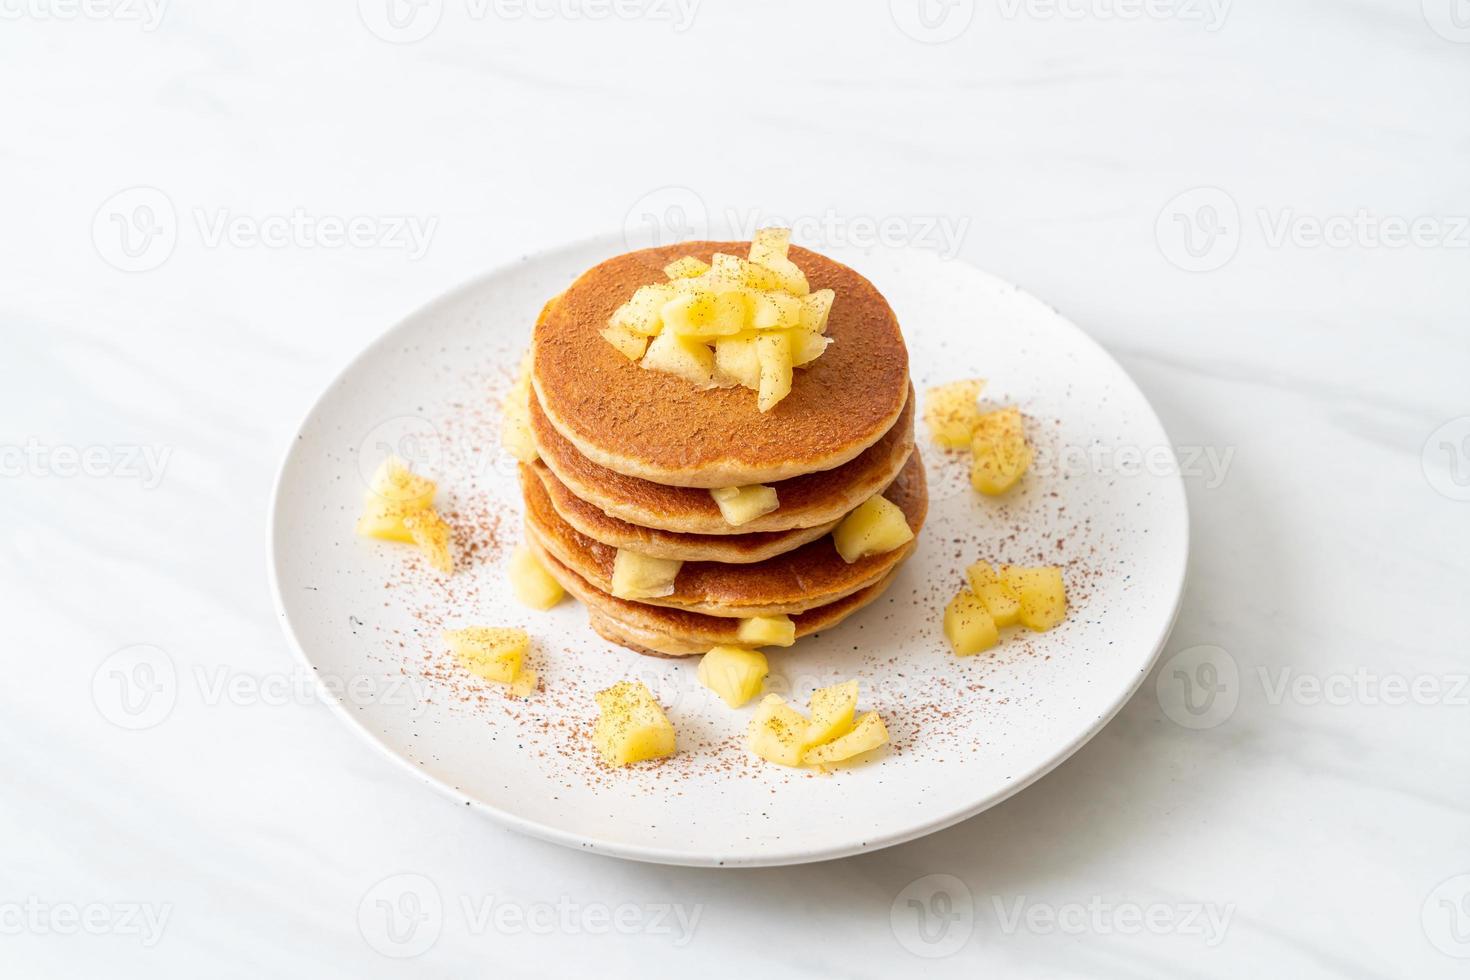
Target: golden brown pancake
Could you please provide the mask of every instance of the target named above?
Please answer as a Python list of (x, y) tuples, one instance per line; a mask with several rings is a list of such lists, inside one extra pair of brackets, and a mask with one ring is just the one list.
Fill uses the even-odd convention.
[[(533, 538), (529, 543), (550, 574), (587, 607), (590, 624), (605, 639), (640, 653), (668, 657), (678, 657), (704, 654), (713, 646), (738, 644), (739, 620), (702, 614), (619, 599), (595, 588), (541, 547)], [(793, 616), (798, 638), (831, 628), (882, 595), (897, 574), (896, 568), (878, 582), (830, 604)]]
[[(744, 618), (767, 615), (791, 615), (831, 603), (879, 581), (903, 560), (914, 547), (914, 541), (890, 553), (867, 556), (850, 564), (843, 560), (829, 539), (823, 538), (773, 558), (753, 564), (735, 565), (703, 561), (685, 563), (676, 578), (672, 595), (640, 601), (712, 615)], [(581, 533), (559, 516), (542, 482), (525, 466), (520, 472), (528, 532), (544, 549), (599, 590), (610, 593), (616, 550)], [(884, 495), (901, 509), (916, 536), (926, 516), (928, 502), (924, 471), (917, 451)]]
[(774, 482), (842, 465), (862, 453), (892, 428), (908, 400), (908, 357), (895, 314), (875, 287), (853, 269), (794, 245), (788, 255), (808, 277), (812, 289), (832, 288), (836, 294), (826, 334), (834, 341), (820, 358), (796, 372), (791, 393), (766, 414), (758, 410), (756, 393), (742, 387), (703, 390), (678, 376), (643, 368), (623, 356), (599, 335), (610, 315), (642, 285), (666, 280), (661, 267), (688, 254), (708, 262), (715, 251), (746, 255), (749, 242), (691, 242), (619, 255), (587, 271), (554, 302), (536, 324), (533, 341), (533, 386), (547, 419), (585, 458), (619, 473), (667, 485), (709, 488)]
[(748, 564), (774, 557), (822, 537), (832, 530), (837, 521), (811, 528), (801, 528), (788, 531), (714, 535), (677, 533), (644, 527), (617, 519), (579, 498), (560, 482), (544, 462), (538, 461), (527, 466), (540, 481), (558, 515), (578, 532), (613, 548), (626, 548), (651, 557), (683, 561), (708, 561), (732, 564)]
[[(911, 390), (902, 415), (882, 439), (854, 459), (834, 469), (803, 475), (774, 484), (780, 504), (778, 509), (737, 528), (726, 523), (717, 504), (706, 489), (668, 486), (614, 472), (587, 459), (551, 425), (534, 396), (530, 401), (531, 425), (542, 461), (573, 495), (603, 511), (608, 517), (639, 526), (686, 534), (717, 535), (742, 535), (830, 525), (893, 481), (914, 450), (914, 398)], [(583, 528), (586, 533), (612, 544), (612, 540)]]

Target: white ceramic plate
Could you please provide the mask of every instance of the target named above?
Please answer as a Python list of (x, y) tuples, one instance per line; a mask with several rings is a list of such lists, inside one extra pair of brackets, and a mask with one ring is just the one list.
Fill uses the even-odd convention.
[[(958, 822), (1017, 792), (1068, 757), (1104, 725), (1145, 678), (1173, 623), (1184, 583), (1188, 533), (1185, 498), (1165, 433), (1146, 400), (1118, 365), (1084, 334), (1043, 303), (969, 266), (921, 252), (823, 249), (873, 279), (898, 312), (909, 345), (916, 389), (975, 375), (989, 379), (987, 397), (1025, 410), (1039, 459), (1021, 487), (999, 502), (969, 490), (965, 457), (925, 449), (933, 500), (919, 549), (884, 598), (834, 630), (772, 654), (771, 689), (804, 699), (814, 687), (855, 676), (862, 681), (861, 709), (878, 709), (889, 725), (893, 744), (870, 761), (828, 776), (781, 768), (746, 755), (741, 737), (752, 706), (732, 712), (695, 681), (696, 662), (648, 659), (601, 641), (570, 598), (546, 615), (516, 605), (505, 580), (504, 563), (521, 534), (515, 466), (498, 448), (499, 406), (541, 304), (589, 266), (627, 247), (612, 237), (538, 255), (482, 277), (411, 316), (355, 359), (321, 397), (290, 447), (275, 488), (271, 572), (283, 628), (344, 717), (388, 755), (448, 793), (515, 829), (562, 844), (626, 858), (691, 865), (776, 865), (834, 858), (899, 843)], [(1063, 563), (1072, 605), (1067, 623), (1047, 635), (1010, 631), (995, 652), (962, 661), (948, 652), (939, 626), (943, 607), (961, 585), (963, 566), (982, 557), (997, 561)], [(407, 456), (440, 482), (439, 503), (466, 549), (449, 580), (430, 572), (409, 546), (360, 539), (352, 532), (368, 476), (389, 450)], [(679, 755), (662, 763), (611, 771), (599, 767), (589, 741), (595, 691), (630, 676), (643, 679), (663, 702), (679, 734)], [(542, 690), (522, 703), (453, 667), (439, 630), (460, 625), (523, 625), (532, 632)]]

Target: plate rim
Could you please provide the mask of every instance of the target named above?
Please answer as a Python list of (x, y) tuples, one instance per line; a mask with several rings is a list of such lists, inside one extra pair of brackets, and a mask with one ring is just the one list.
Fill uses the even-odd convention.
[[(369, 729), (347, 706), (342, 696), (325, 683), (296, 632), (286, 608), (280, 577), (281, 550), (277, 546), (278, 519), (283, 505), (285, 476), (307, 427), (329, 397), (362, 362), (404, 330), (439, 307), (448, 306), (532, 260), (612, 243), (628, 244), (625, 235), (608, 231), (529, 252), (480, 272), (409, 311), (350, 357), (321, 389), (295, 427), (275, 469), (267, 518), (267, 575), (276, 616), (296, 659), (309, 671), (320, 699), (349, 727), (396, 764), (451, 799), (480, 811), (497, 824), (524, 835), (586, 853), (653, 864), (687, 867), (776, 867), (824, 862), (878, 851), (945, 830), (1006, 801), (1051, 773), (1100, 733), (1136, 694), (1157, 663), (1178, 621), (1188, 581), (1192, 530), (1188, 499), (1177, 465), (1163, 484), (1177, 501), (1182, 519), (1176, 584), (1168, 618), (1138, 674), (1088, 727), (1053, 755), (1045, 765), (983, 797), (908, 828), (854, 843), (849, 840), (822, 848), (795, 848), (742, 856), (690, 852), (589, 837), (532, 820), (470, 796), (420, 768)], [(1161, 434), (1173, 458), (1174, 446), (1155, 408), (1129, 372), (1107, 349), (1058, 309), (1024, 289), (961, 258), (953, 258), (970, 272), (1045, 308), (1083, 342), (1116, 368)], [(924, 250), (909, 247), (885, 250), (928, 255)]]

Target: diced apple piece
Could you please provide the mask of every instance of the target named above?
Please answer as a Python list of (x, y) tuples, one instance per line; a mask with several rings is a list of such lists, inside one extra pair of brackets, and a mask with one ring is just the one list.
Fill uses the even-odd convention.
[(521, 673), (530, 638), (525, 630), (514, 628), (471, 627), (462, 629), (444, 631), (443, 635), (457, 661), (470, 672), (485, 679), (506, 684), (514, 682)]
[(537, 672), (527, 667), (522, 667), (520, 672), (511, 683), (509, 693), (515, 698), (527, 698), (537, 690), (539, 679)]
[(1013, 407), (983, 414), (979, 417), (972, 439), (972, 455), (971, 482), (977, 490), (988, 495), (1000, 495), (1016, 484), (1028, 469), (1032, 459), (1032, 450), (1025, 440), (1022, 418), (1018, 410)]
[(666, 331), (654, 338), (641, 362), (643, 368), (673, 374), (701, 387), (711, 387), (714, 383), (714, 353), (704, 343), (698, 340), (682, 337), (671, 331)]
[(785, 330), (800, 327), (800, 302), (793, 296), (780, 292), (765, 292), (757, 295), (753, 306), (751, 323), (756, 330)]
[(548, 610), (557, 604), (565, 594), (561, 585), (545, 568), (533, 551), (527, 545), (520, 545), (513, 552), (509, 562), (508, 575), (516, 598), (524, 605), (542, 611)]
[(758, 395), (758, 408), (763, 413), (769, 411), (788, 395), (792, 386), (793, 361), (791, 339), (786, 332), (762, 333), (755, 341), (760, 368)]
[(742, 621), (737, 632), (737, 641), (752, 647), (772, 646), (789, 647), (795, 643), (795, 623), (788, 615), (754, 617)]
[(1020, 568), (1006, 565), (1001, 572), (1002, 582), (1019, 597), (1019, 622), (1033, 631), (1045, 632), (1060, 624), (1066, 618), (1067, 604), (1064, 581), (1060, 567)]
[(747, 388), (757, 390), (760, 385), (760, 364), (754, 334), (749, 337), (740, 337), (720, 338), (715, 343), (715, 361), (718, 374)]
[(874, 712), (869, 712), (858, 719), (851, 731), (829, 743), (812, 748), (805, 752), (803, 761), (809, 764), (822, 765), (846, 761), (879, 747), (888, 741), (888, 732), (880, 717)]
[(709, 491), (719, 508), (726, 523), (733, 527), (738, 527), (779, 508), (779, 501), (776, 490), (772, 487), (761, 485), (749, 485), (741, 487), (714, 488)]
[(1018, 622), (1020, 609), (1019, 597), (1002, 582), (997, 572), (988, 562), (980, 561), (967, 568), (967, 575), (972, 591), (981, 601), (998, 627), (1010, 626)]
[(661, 314), (666, 331), (671, 331), (682, 337), (701, 340), (737, 334), (745, 330), (747, 313), (744, 294), (732, 291), (717, 294), (707, 290), (695, 290), (683, 294), (665, 306)]
[(662, 329), (660, 310), (675, 297), (675, 290), (668, 284), (648, 284), (637, 289), (630, 300), (613, 313), (608, 325), (622, 327), (634, 333), (649, 336), (657, 335)]
[(634, 332), (625, 327), (614, 325), (610, 325), (600, 330), (600, 335), (622, 354), (630, 360), (635, 362), (642, 358), (649, 344), (649, 337)]
[(448, 574), (453, 571), (453, 561), (450, 550), (452, 533), (447, 523), (431, 508), (422, 508), (403, 515), (403, 525), (408, 532), (412, 541), (433, 567)]
[(697, 673), (700, 683), (716, 693), (729, 707), (738, 708), (758, 694), (769, 671), (768, 662), (764, 654), (756, 650), (730, 646), (715, 646), (701, 659)]
[(787, 259), (791, 232), (789, 228), (770, 227), (757, 230), (753, 238), (749, 256), (749, 261), (766, 266), (771, 259)]
[(835, 546), (843, 559), (850, 564), (865, 556), (890, 552), (913, 540), (914, 535), (903, 512), (899, 507), (880, 495), (874, 495), (850, 513), (833, 532)]
[[(531, 396), (530, 361), (529, 354), (523, 361), (518, 378), (506, 395), (502, 409), (501, 444), (517, 460), (527, 463), (534, 462), (539, 456), (530, 425), (529, 400)], [(627, 334), (641, 343), (643, 338)]]
[(800, 766), (806, 745), (805, 736), (809, 722), (800, 712), (790, 707), (779, 695), (769, 694), (760, 703), (747, 728), (747, 741), (749, 749), (758, 756), (771, 762), (788, 766)]
[(793, 367), (802, 367), (820, 357), (831, 343), (832, 339), (810, 330), (798, 328), (789, 331), (792, 338), (793, 358)]
[(594, 695), (600, 714), (594, 726), (593, 741), (604, 763), (614, 766), (621, 766), (674, 754), (676, 741), (674, 729), (663, 710), (642, 682), (622, 681)]
[(406, 511), (430, 505), (436, 492), (436, 485), (426, 478), (413, 473), (408, 463), (400, 457), (390, 456), (381, 463), (369, 484), (369, 499), (373, 497), (399, 505)]
[(664, 267), (665, 274), (672, 280), (700, 277), (710, 271), (711, 266), (694, 256), (685, 256)]
[(858, 680), (851, 680), (814, 691), (810, 701), (811, 716), (806, 735), (807, 746), (821, 745), (844, 735), (852, 729), (854, 716), (859, 694)]
[(800, 328), (820, 334), (825, 333), (835, 296), (834, 290), (829, 289), (821, 289), (800, 298)]
[(683, 563), (679, 561), (655, 558), (619, 548), (616, 555), (611, 585), (613, 596), (624, 599), (660, 598), (673, 594), (678, 573)]
[(765, 266), (778, 276), (780, 280), (779, 288), (796, 297), (804, 297), (810, 293), (809, 283), (803, 271), (792, 260), (788, 259), (773, 260)]
[(780, 289), (782, 284), (781, 277), (771, 269), (750, 262), (737, 256), (717, 252), (713, 257), (711, 280), (722, 287), (726, 284), (764, 291)]
[(968, 590), (962, 590), (948, 605), (944, 613), (943, 626), (945, 634), (956, 654), (960, 656), (970, 656), (991, 648), (999, 641), (998, 629), (992, 617), (976, 594)]
[(933, 440), (945, 449), (969, 449), (981, 415), (977, 399), (985, 383), (982, 379), (960, 381), (929, 389), (925, 398), (924, 418)]
[(364, 512), (359, 518), (356, 525), (356, 533), (362, 536), (398, 542), (412, 543), (413, 539), (403, 522), (403, 517), (407, 510), (403, 505), (381, 500), (369, 494)]

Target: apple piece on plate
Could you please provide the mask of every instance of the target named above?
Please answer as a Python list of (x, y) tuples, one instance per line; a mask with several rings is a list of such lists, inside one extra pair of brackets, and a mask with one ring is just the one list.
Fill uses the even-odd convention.
[(981, 414), (977, 400), (985, 383), (982, 379), (971, 379), (930, 388), (926, 394), (924, 418), (934, 442), (945, 449), (961, 449), (970, 448)]
[(967, 568), (967, 575), (972, 591), (980, 600), (999, 628), (1013, 625), (1019, 621), (1020, 604), (1018, 596), (1002, 580), (989, 562), (979, 561)]
[(769, 694), (760, 703), (747, 728), (747, 743), (750, 750), (758, 756), (771, 762), (787, 766), (800, 766), (806, 745), (807, 719), (798, 711), (790, 707), (779, 695)]
[(810, 701), (811, 716), (806, 735), (807, 746), (813, 746), (829, 742), (847, 733), (853, 726), (853, 720), (859, 695), (858, 680), (850, 680), (814, 691)]
[(969, 590), (963, 590), (947, 605), (943, 619), (944, 632), (955, 653), (960, 656), (971, 656), (993, 647), (1000, 640), (996, 624), (979, 597)]
[(765, 655), (758, 651), (735, 646), (715, 646), (700, 661), (697, 673), (700, 683), (716, 693), (729, 707), (738, 708), (758, 694), (769, 669)]
[(998, 495), (1006, 492), (1020, 480), (1032, 462), (1032, 451), (1025, 439), (1022, 416), (1015, 407), (980, 414), (971, 440), (972, 458), (971, 479), (974, 488), (987, 495)]
[(851, 731), (831, 742), (814, 747), (805, 752), (803, 761), (809, 764), (822, 765), (847, 761), (879, 747), (889, 741), (886, 727), (876, 712), (869, 712), (858, 719)]
[(509, 562), (508, 575), (516, 598), (524, 605), (542, 611), (548, 610), (557, 604), (565, 594), (563, 587), (545, 568), (534, 552), (523, 543), (514, 550)]
[(482, 678), (499, 683), (510, 684), (521, 674), (525, 655), (530, 643), (530, 637), (524, 629), (499, 627), (471, 627), (455, 630), (445, 630), (443, 635), (457, 661), (470, 672)]
[(1052, 567), (1020, 568), (1006, 565), (1001, 572), (1002, 582), (1017, 595), (1019, 600), (1019, 622), (1033, 631), (1046, 632), (1064, 621), (1067, 611), (1067, 604), (1064, 579), (1060, 568)]
[(643, 682), (621, 681), (593, 695), (600, 713), (593, 730), (593, 741), (604, 763), (615, 767), (672, 755), (676, 746), (675, 730), (663, 710)]

